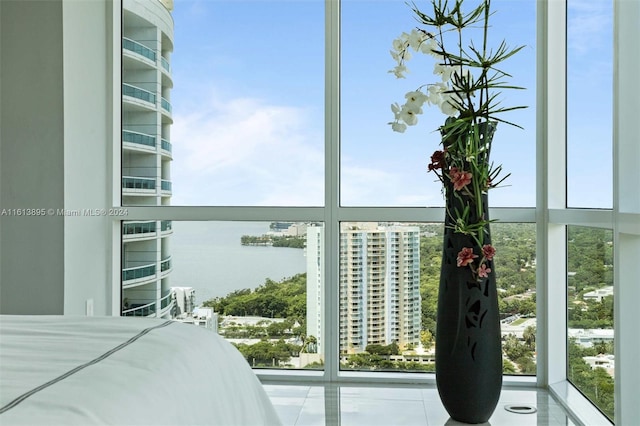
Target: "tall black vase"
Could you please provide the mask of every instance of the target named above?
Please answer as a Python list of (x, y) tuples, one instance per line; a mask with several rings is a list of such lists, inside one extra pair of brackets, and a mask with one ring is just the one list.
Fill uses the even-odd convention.
[[(496, 408), (502, 385), (502, 358), (501, 335), (494, 265), (492, 260), (485, 262), (491, 271), (485, 279), (476, 277), (469, 266), (457, 267), (457, 256), (464, 246), (472, 248), (478, 259), (482, 259), (482, 247), (470, 236), (452, 230), (453, 220), (448, 213), (445, 222), (445, 229), (437, 312), (436, 339), (436, 382), (441, 401), (453, 420), (474, 424), (487, 422)], [(457, 208), (461, 211), (463, 200), (453, 195), (453, 187), (445, 185), (447, 206), (450, 212)], [(486, 224), (482, 244), (491, 244), (490, 228)], [(487, 196), (483, 195), (483, 217), (488, 222)], [(479, 219), (472, 208), (471, 220)]]

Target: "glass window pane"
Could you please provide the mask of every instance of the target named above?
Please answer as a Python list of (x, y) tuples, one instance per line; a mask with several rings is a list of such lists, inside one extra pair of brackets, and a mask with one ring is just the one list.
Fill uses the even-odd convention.
[(220, 0), (214, 1), (174, 0), (171, 12), (159, 2), (123, 2), (123, 121), (122, 192), (124, 205), (248, 205), (321, 206), (324, 199), (324, 2), (315, 0), (304, 1)]
[[(419, 117), (417, 126), (408, 128), (403, 134), (393, 132), (388, 124), (394, 117), (389, 105), (396, 102), (403, 105), (405, 93), (437, 81), (432, 72), (435, 62), (425, 55), (412, 52), (413, 56), (407, 64), (408, 72), (405, 79), (396, 79), (394, 75), (387, 72), (396, 65), (389, 52), (393, 41), (403, 32), (409, 32), (417, 25), (409, 5), (393, 0), (343, 0), (341, 8), (341, 166), (341, 204), (347, 206), (444, 206), (440, 183), (435, 175), (427, 173), (430, 155), (440, 146), (438, 129), (446, 118), (436, 106), (423, 106), (424, 114)], [(502, 187), (491, 191), (492, 206), (535, 206), (535, 0), (518, 1), (518, 7), (513, 7), (513, 0), (495, 0), (490, 3), (495, 14), (491, 19), (491, 42), (497, 44), (504, 38), (511, 47), (526, 45), (524, 49), (505, 63), (503, 68), (514, 76), (508, 83), (526, 88), (526, 90), (504, 90), (500, 96), (503, 106), (526, 105), (528, 109), (504, 113), (502, 118), (519, 124), (524, 130), (501, 123), (496, 134), (491, 155), (495, 164), (503, 164), (504, 174), (512, 173)]]
[(537, 368), (536, 333), (537, 326), (536, 315), (536, 225), (529, 223), (509, 223), (500, 222), (491, 224), (492, 242), (496, 249), (494, 264), (496, 268), (496, 283), (498, 288), (499, 302), (499, 307), (501, 315), (501, 330), (503, 341), (503, 373), (514, 375), (536, 375)]
[(615, 367), (614, 344), (614, 319), (613, 300), (614, 296), (613, 275), (613, 230), (591, 228), (580, 226), (568, 226), (567, 232), (568, 246), (567, 270), (568, 310), (568, 322), (567, 339), (568, 349), (567, 378), (610, 419), (614, 420), (614, 373)]
[(571, 207), (594, 208), (612, 208), (613, 191), (612, 186), (612, 124), (613, 62), (613, 2), (609, 0), (568, 0), (567, 7), (567, 205)]
[(139, 222), (123, 222), (122, 271), (123, 315), (161, 317), (202, 325), (212, 329), (234, 344), (254, 368), (323, 368), (320, 334), (322, 314), (320, 300), (323, 296), (324, 286), (320, 271), (324, 263), (323, 249), (319, 245), (323, 238), (323, 224), (282, 222), (228, 222), (143, 221)]
[[(437, 303), (443, 238), (443, 224), (425, 223), (343, 222), (340, 228), (340, 342), (341, 366), (342, 370), (434, 371)], [(534, 224), (497, 223), (492, 225), (492, 242), (496, 249), (495, 260), (504, 354), (504, 374), (536, 375), (535, 342), (536, 331), (535, 256), (536, 244)]]

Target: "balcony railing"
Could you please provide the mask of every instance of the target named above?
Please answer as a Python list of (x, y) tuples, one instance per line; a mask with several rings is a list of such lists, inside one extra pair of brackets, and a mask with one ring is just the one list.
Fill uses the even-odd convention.
[(122, 180), (122, 187), (129, 189), (143, 189), (154, 190), (156, 187), (156, 183), (155, 179), (151, 178), (126, 177), (125, 177), (123, 175)]
[(161, 100), (161, 107), (165, 110), (170, 113), (172, 112), (172, 108), (171, 105), (168, 100), (162, 97)]
[(168, 180), (162, 180), (161, 183), (161, 190), (166, 191), (171, 191), (172, 189), (172, 182)]
[(167, 140), (166, 139), (162, 139), (161, 142), (161, 148), (169, 152), (172, 152), (172, 147), (171, 143)]
[(156, 271), (156, 264), (147, 264), (149, 265), (138, 266), (140, 267), (127, 268), (122, 270), (122, 281), (128, 281), (138, 279), (155, 275)]
[(162, 221), (161, 222), (161, 231), (165, 231), (172, 230), (172, 221), (170, 220), (164, 220)]
[(163, 68), (169, 73), (171, 72), (170, 67), (170, 65), (167, 59), (161, 56), (160, 59), (162, 68)]
[(122, 85), (123, 89), (123, 95), (132, 97), (151, 103), (155, 105), (156, 101), (156, 95), (144, 89), (131, 85), (123, 83)]
[(156, 302), (152, 302), (147, 304), (131, 304), (132, 308), (123, 311), (122, 314), (124, 316), (141, 316), (145, 317), (156, 313)]
[(156, 60), (156, 54), (153, 50), (146, 46), (133, 40), (123, 37), (122, 44), (123, 48), (141, 55), (155, 62)]
[(156, 233), (156, 222), (131, 223), (123, 223), (123, 234), (126, 235), (139, 234), (152, 233)]
[(170, 256), (161, 261), (161, 272), (164, 272), (170, 269), (171, 267), (171, 256)]
[(155, 136), (150, 135), (142, 133), (124, 130), (122, 132), (122, 138), (124, 142), (128, 142), (133, 143), (154, 147), (156, 146), (156, 140)]
[(172, 292), (170, 291), (168, 291), (161, 299), (160, 303), (161, 309), (162, 310), (166, 309), (171, 304), (172, 300)]

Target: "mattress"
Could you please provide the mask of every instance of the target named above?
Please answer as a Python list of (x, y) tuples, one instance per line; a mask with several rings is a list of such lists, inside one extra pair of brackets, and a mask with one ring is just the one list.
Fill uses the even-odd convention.
[(243, 357), (234, 347), (212, 331), (189, 324), (157, 319), (118, 317), (26, 316), (2, 316), (0, 320), (0, 425), (89, 425), (98, 424), (123, 425), (279, 425), (280, 421), (260, 382)]

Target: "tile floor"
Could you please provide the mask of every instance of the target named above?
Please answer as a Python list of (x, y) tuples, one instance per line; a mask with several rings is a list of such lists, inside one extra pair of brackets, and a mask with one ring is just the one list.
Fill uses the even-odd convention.
[[(441, 404), (435, 387), (391, 386), (393, 387), (342, 385), (311, 386), (266, 384), (264, 386), (280, 417), (284, 426), (309, 426), (313, 425), (332, 426), (407, 426), (460, 425), (464, 424), (452, 420)], [(561, 425), (576, 425), (573, 421), (547, 391), (533, 388), (511, 388), (503, 390), (496, 410), (486, 425), (496, 426)], [(509, 413), (504, 407), (510, 404), (524, 404), (533, 406), (538, 410), (532, 414)]]

